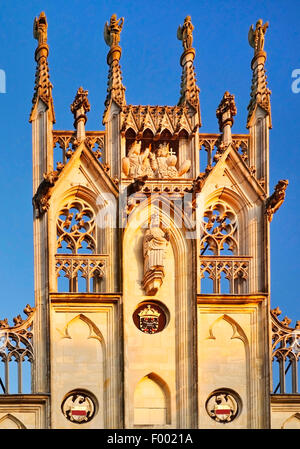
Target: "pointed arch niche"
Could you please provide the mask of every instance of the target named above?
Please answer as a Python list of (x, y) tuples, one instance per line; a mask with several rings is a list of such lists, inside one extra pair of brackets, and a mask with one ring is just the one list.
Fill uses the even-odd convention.
[[(123, 297), (124, 327), (126, 335), (124, 339), (125, 377), (125, 389), (128, 394), (125, 412), (125, 424), (128, 428), (134, 424), (133, 399), (137, 381), (140, 377), (133, 379), (131, 372), (140, 372), (141, 368), (150, 372), (159, 372), (169, 387), (172, 400), (172, 425), (179, 427), (193, 427), (196, 414), (196, 364), (191, 362), (195, 359), (195, 329), (193, 325), (196, 319), (195, 282), (190, 281), (196, 274), (193, 263), (195, 251), (195, 240), (185, 238), (185, 229), (177, 227), (175, 223), (181, 223), (181, 211), (174, 209), (168, 199), (158, 194), (144, 200), (130, 215), (123, 237)], [(162, 284), (153, 296), (146, 296), (142, 283), (144, 273), (143, 242), (145, 231), (150, 226), (151, 216), (159, 216), (161, 228), (168, 230), (169, 241), (164, 257), (164, 268), (165, 274)], [(138, 304), (150, 299), (162, 302), (167, 307), (170, 313), (170, 320), (168, 326), (161, 332), (151, 335), (147, 335), (137, 329), (132, 319), (132, 315)]]
[(281, 429), (300, 429), (300, 413), (296, 413), (294, 414), (284, 421), (281, 427)]
[[(250, 381), (250, 354), (249, 343), (246, 335), (241, 326), (231, 317), (226, 314), (223, 314), (212, 322), (207, 328), (206, 335), (199, 344), (199, 385), (206, 390), (208, 394), (216, 388), (225, 387), (236, 391), (242, 399), (243, 403), (243, 410), (251, 410), (250, 403), (250, 393), (249, 389)], [(238, 418), (244, 420), (245, 427), (247, 427), (247, 413)]]
[(200, 245), (199, 284), (200, 293), (231, 294), (245, 294), (250, 293), (251, 269), (250, 240), (254, 234), (251, 230), (252, 222), (249, 223), (249, 209), (250, 205), (246, 199), (241, 197), (235, 192), (227, 188), (223, 188), (215, 191), (207, 198), (202, 215)]
[(141, 379), (136, 386), (134, 393), (134, 426), (164, 426), (171, 423), (171, 407), (170, 392), (166, 383), (155, 373), (150, 373)]
[(9, 413), (0, 418), (0, 430), (3, 429), (26, 429), (26, 426), (17, 418), (13, 415)]
[(56, 368), (59, 373), (61, 380), (61, 389), (64, 394), (71, 389), (83, 388), (93, 392), (97, 398), (98, 402), (101, 406), (99, 411), (101, 426), (105, 426), (106, 395), (104, 386), (106, 379), (106, 348), (104, 339), (98, 327), (85, 314), (78, 314), (67, 323), (61, 335), (61, 339), (59, 343), (60, 349), (60, 357), (57, 357)]

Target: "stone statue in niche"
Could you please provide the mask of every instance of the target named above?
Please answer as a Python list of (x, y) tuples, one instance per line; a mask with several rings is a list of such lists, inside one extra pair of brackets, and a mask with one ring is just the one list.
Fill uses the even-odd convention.
[(150, 227), (146, 230), (143, 241), (144, 272), (144, 276), (142, 284), (146, 294), (151, 296), (155, 295), (162, 284), (165, 275), (164, 268), (164, 256), (170, 239), (168, 231), (162, 229), (159, 224), (159, 217), (156, 215), (152, 217), (152, 221)]
[(173, 153), (170, 152), (169, 145), (167, 142), (161, 143), (155, 153), (151, 151), (151, 145), (141, 154), (141, 141), (137, 142), (135, 141), (128, 152), (128, 156), (122, 159), (122, 169), (125, 176), (133, 179), (144, 176), (148, 176), (150, 178), (176, 178), (180, 177), (190, 169), (191, 161), (189, 160), (184, 161), (178, 169), (176, 168), (177, 160), (177, 156)]

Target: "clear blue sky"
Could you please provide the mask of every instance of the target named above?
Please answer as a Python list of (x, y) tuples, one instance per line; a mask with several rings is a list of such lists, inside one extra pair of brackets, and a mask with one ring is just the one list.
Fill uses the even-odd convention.
[(0, 94), (1, 116), (1, 160), (0, 193), (4, 227), (1, 248), (1, 272), (0, 319), (8, 316), (10, 323), (13, 317), (22, 312), (25, 305), (34, 303), (33, 280), (31, 128), (28, 122), (34, 83), (36, 41), (32, 38), (33, 19), (44, 9), (48, 22), (49, 61), (56, 116), (56, 129), (73, 129), (73, 118), (69, 108), (80, 85), (89, 90), (91, 110), (88, 116), (87, 130), (103, 129), (101, 120), (106, 92), (107, 74), (106, 55), (108, 49), (103, 40), (103, 26), (113, 13), (126, 17), (121, 39), (123, 51), (121, 62), (127, 103), (146, 104), (175, 105), (179, 98), (181, 69), (179, 63), (182, 47), (176, 36), (177, 28), (187, 14), (191, 15), (194, 26), (195, 65), (200, 93), (201, 110), (203, 123), (202, 132), (219, 132), (215, 112), (224, 91), (228, 90), (235, 95), (238, 112), (232, 132), (247, 132), (245, 128), (251, 83), (250, 63), (253, 51), (248, 44), (247, 37), (249, 26), (256, 23), (258, 18), (269, 21), (265, 49), (268, 55), (266, 66), (271, 95), (273, 128), (270, 134), (270, 189), (282, 178), (289, 179), (286, 201), (271, 223), (271, 307), (279, 305), (283, 313), (293, 320), (300, 319), (299, 266), (300, 239), (299, 235), (300, 161), (299, 141), (300, 95), (291, 91), (292, 71), (300, 67), (300, 1), (285, 2), (277, 0), (249, 1), (232, 0), (140, 1), (67, 0), (60, 2), (51, 0), (26, 2), (22, 0), (2, 1), (0, 5), (0, 69), (6, 72), (6, 94)]

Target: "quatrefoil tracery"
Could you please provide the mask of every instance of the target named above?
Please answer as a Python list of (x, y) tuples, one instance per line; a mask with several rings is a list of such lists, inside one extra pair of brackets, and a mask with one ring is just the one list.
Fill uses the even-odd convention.
[(220, 255), (221, 251), (226, 249), (234, 254), (238, 253), (237, 230), (238, 224), (235, 212), (226, 204), (219, 200), (219, 201), (209, 206), (205, 211), (202, 223), (202, 229), (201, 250), (208, 249), (213, 252), (214, 255)]
[(57, 248), (71, 251), (71, 253), (76, 254), (83, 248), (88, 252), (94, 253), (96, 248), (95, 231), (95, 219), (94, 212), (88, 204), (80, 200), (75, 200), (70, 202), (60, 211), (57, 223)]

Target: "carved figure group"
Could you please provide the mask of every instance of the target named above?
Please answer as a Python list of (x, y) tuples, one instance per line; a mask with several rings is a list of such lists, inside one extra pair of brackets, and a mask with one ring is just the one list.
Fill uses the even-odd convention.
[(174, 154), (170, 154), (169, 144), (165, 142), (160, 144), (156, 152), (155, 153), (151, 151), (151, 146), (146, 149), (141, 154), (141, 141), (135, 141), (128, 152), (128, 156), (122, 159), (122, 168), (124, 175), (134, 179), (140, 177), (147, 176), (150, 178), (174, 178), (179, 177), (186, 173), (190, 168), (191, 164), (190, 160), (187, 160), (182, 163), (179, 169), (176, 168), (177, 160), (177, 156)]

